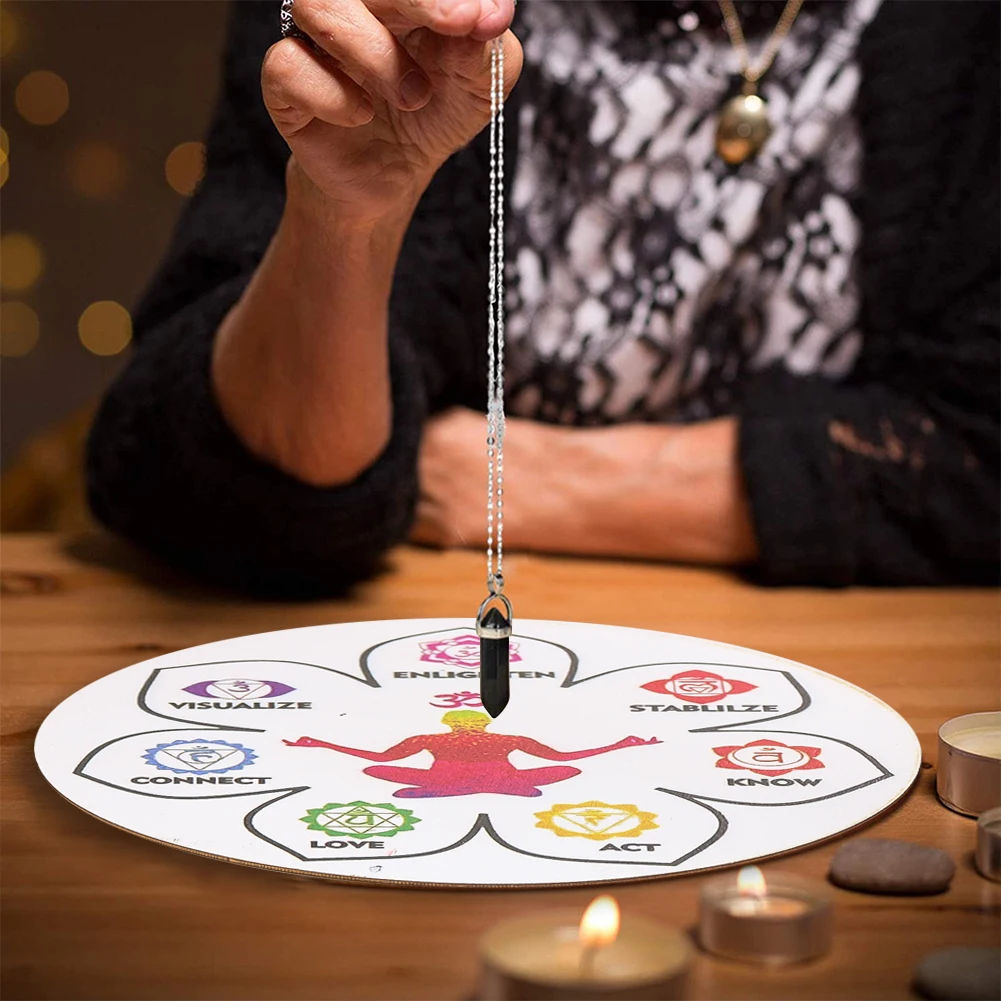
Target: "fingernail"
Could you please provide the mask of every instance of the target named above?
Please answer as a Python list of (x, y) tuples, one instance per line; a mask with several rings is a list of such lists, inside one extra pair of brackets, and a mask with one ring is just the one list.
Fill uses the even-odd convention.
[(404, 107), (414, 109), (418, 108), (424, 105), (430, 97), (431, 85), (427, 77), (420, 70), (411, 70), (403, 78), (400, 84), (399, 93)]

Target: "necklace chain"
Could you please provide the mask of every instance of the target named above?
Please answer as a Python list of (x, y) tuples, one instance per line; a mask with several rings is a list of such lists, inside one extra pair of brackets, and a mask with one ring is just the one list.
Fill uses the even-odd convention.
[(488, 350), (487, 393), (487, 585), (490, 595), (503, 594), (503, 547), (504, 439), (506, 428), (506, 418), (504, 406), (504, 356), (505, 334), (504, 297), (504, 43), (501, 38), (494, 41), (491, 53), (491, 115), (489, 137), (489, 192), (490, 214), (489, 243)]
[(757, 65), (752, 67), (748, 47), (733, 0), (718, 0), (728, 35), (740, 61), (740, 72), (748, 84), (752, 85), (758, 82), (771, 66), (802, 5), (803, 0), (788, 0), (772, 34), (762, 51)]

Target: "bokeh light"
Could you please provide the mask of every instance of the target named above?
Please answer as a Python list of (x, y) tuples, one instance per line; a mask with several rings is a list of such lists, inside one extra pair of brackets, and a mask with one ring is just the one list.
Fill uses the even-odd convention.
[(165, 163), (165, 176), (170, 187), (180, 194), (188, 196), (194, 193), (204, 174), (205, 160), (205, 148), (202, 142), (185, 142), (175, 147), (168, 156)]
[(60, 119), (69, 108), (69, 90), (65, 80), (56, 73), (46, 70), (36, 70), (27, 74), (19, 83), (15, 92), (15, 103), (18, 111), (25, 120), (34, 125), (51, 125)]
[(0, 355), (7, 357), (20, 357), (29, 353), (39, 340), (39, 321), (35, 312), (27, 304), (17, 301), (7, 301), (0, 304)]
[(125, 349), (132, 339), (132, 323), (130, 313), (116, 301), (104, 300), (92, 303), (82, 313), (78, 322), (78, 332), (80, 341), (87, 350), (96, 355), (105, 356), (116, 355)]
[(0, 286), (7, 290), (20, 291), (30, 288), (39, 278), (43, 267), (43, 256), (40, 246), (34, 238), (27, 234), (15, 232), (3, 235), (0, 239)]
[(10, 11), (7, 7), (0, 4), (0, 57), (8, 57), (17, 47), (22, 33), (20, 22)]
[(0, 189), (5, 184), (9, 176), (9, 140), (6, 131), (0, 126)]
[(91, 199), (102, 200), (111, 198), (121, 191), (125, 183), (127, 172), (127, 164), (123, 155), (112, 144), (101, 141), (87, 141), (78, 144), (71, 152), (67, 166), (70, 183), (75, 190)]

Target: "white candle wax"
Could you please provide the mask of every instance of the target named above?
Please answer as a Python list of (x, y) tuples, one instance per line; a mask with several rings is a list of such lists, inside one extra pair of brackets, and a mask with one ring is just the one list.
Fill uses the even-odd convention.
[(801, 915), (809, 911), (809, 905), (801, 900), (786, 897), (772, 896), (757, 897), (753, 896), (738, 896), (721, 902), (721, 906), (731, 915), (739, 916), (788, 917)]
[(1001, 759), (1001, 729), (986, 727), (960, 730), (949, 735), (948, 741), (952, 746), (976, 755), (997, 759)]

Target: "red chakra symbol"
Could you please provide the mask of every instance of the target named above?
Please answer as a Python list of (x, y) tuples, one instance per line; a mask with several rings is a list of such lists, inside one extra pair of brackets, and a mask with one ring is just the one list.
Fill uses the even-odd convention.
[[(439, 640), (420, 643), (421, 655), (419, 659), (423, 662), (438, 663), (461, 668), (478, 669), (480, 665), (479, 638), (474, 634), (467, 634)], [(511, 662), (521, 661), (517, 643), (510, 643), (509, 658)]]
[(642, 685), (642, 688), (657, 694), (668, 694), (687, 702), (702, 704), (706, 704), (718, 701), (729, 695), (746, 693), (758, 687), (739, 680), (726, 679), (717, 674), (700, 670), (688, 670), (676, 674), (669, 679), (655, 681)]
[(731, 745), (712, 748), (719, 757), (715, 764), (717, 768), (748, 770), (760, 775), (773, 776), (783, 775), (791, 771), (820, 769), (826, 767), (819, 759), (821, 748), (807, 746), (787, 745), (778, 741), (762, 739), (742, 745)]

